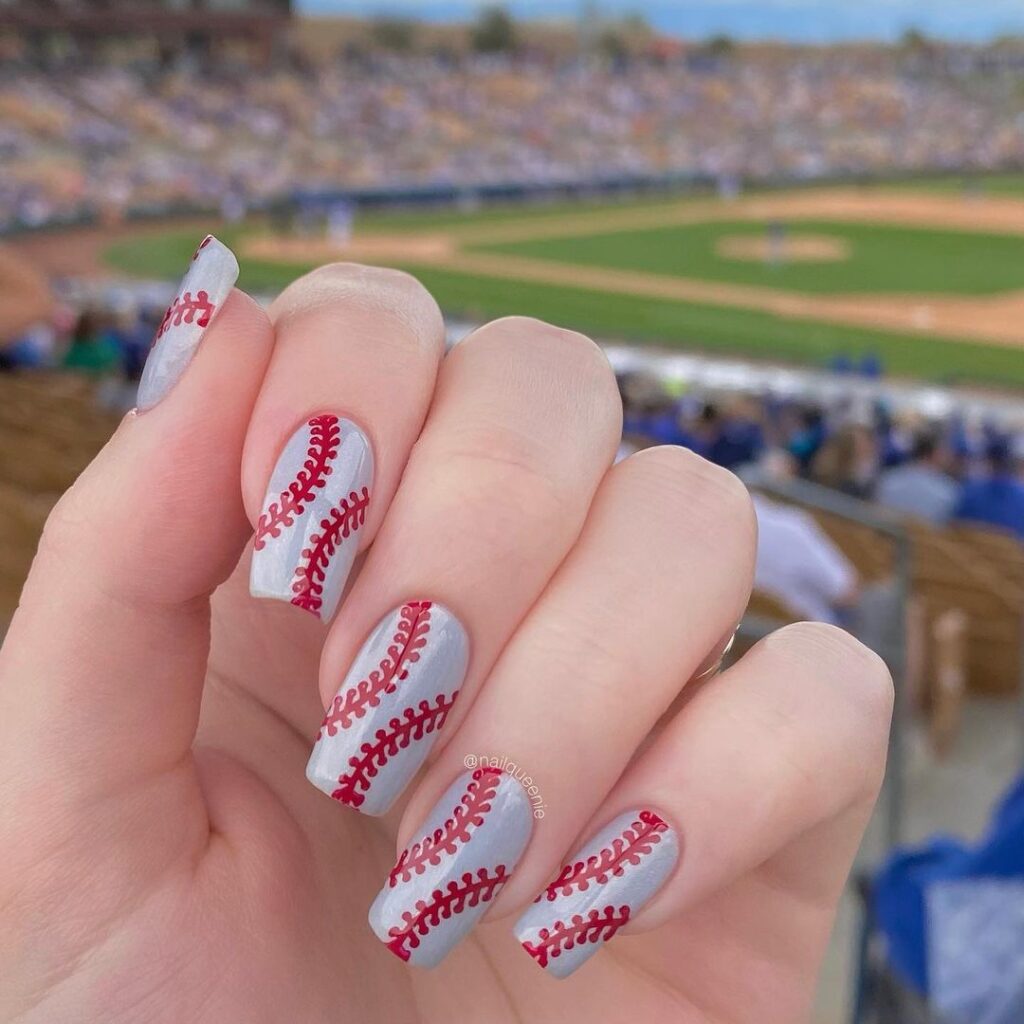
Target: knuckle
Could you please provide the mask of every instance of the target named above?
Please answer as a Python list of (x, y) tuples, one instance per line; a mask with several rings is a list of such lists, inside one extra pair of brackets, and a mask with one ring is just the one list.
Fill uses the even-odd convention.
[(585, 438), (589, 444), (601, 438), (609, 446), (616, 442), (621, 432), (622, 407), (614, 372), (603, 350), (586, 335), (529, 317), (510, 316), (485, 324), (455, 350), (454, 356), (471, 359), (477, 372), (487, 365), (498, 378), (504, 392), (545, 410), (544, 424), (548, 432), (568, 426), (573, 438)]
[(833, 692), (837, 692), (850, 708), (883, 745), (887, 739), (894, 701), (894, 687), (891, 673), (881, 657), (846, 631), (831, 624), (815, 622), (801, 622), (782, 627), (764, 642), (776, 648), (785, 650), (787, 657), (804, 665), (814, 665), (816, 678)]
[(659, 499), (670, 505), (673, 514), (686, 513), (691, 520), (696, 518), (704, 521), (720, 533), (724, 530), (734, 536), (746, 531), (753, 540), (756, 530), (753, 504), (747, 488), (735, 474), (710, 462), (687, 448), (665, 445), (644, 450), (631, 456), (622, 463), (623, 468), (632, 464), (633, 470), (643, 475), (642, 488), (652, 500)]
[(517, 344), (535, 342), (547, 345), (557, 344), (582, 351), (592, 349), (600, 353), (600, 348), (589, 338), (578, 332), (552, 324), (537, 318), (519, 315), (511, 315), (491, 321), (475, 332), (476, 336), (497, 338), (506, 341), (512, 340)]
[(461, 520), (487, 530), (494, 542), (504, 547), (510, 544), (526, 544), (529, 536), (553, 531), (560, 521), (570, 520), (571, 496), (528, 443), (519, 443), (505, 431), (499, 439), (484, 431), (448, 448), (438, 462), (450, 483), (442, 490), (450, 495)]
[(604, 383), (618, 393), (614, 373), (602, 348), (590, 338), (582, 333), (527, 316), (508, 316), (488, 323), (473, 334), (474, 344), (480, 343), (512, 346), (527, 359), (541, 359), (556, 372), (565, 370), (582, 375), (588, 386)]
[(31, 603), (38, 595), (43, 595), (52, 580), (70, 572), (83, 538), (94, 539), (95, 535), (90, 518), (87, 513), (89, 503), (81, 500), (79, 496), (80, 484), (76, 484), (61, 497), (49, 512), (44, 521), (30, 572), (24, 586), (21, 603)]
[(334, 262), (322, 266), (297, 279), (280, 294), (271, 306), (271, 318), (278, 327), (290, 319), (342, 303), (393, 319), (412, 330), (417, 336), (426, 337), (435, 342), (443, 341), (443, 320), (436, 302), (417, 278), (403, 271), (348, 262)]
[(38, 546), (39, 553), (45, 557), (55, 557), (61, 560), (65, 559), (73, 549), (78, 537), (88, 530), (88, 525), (82, 512), (80, 503), (77, 499), (76, 489), (72, 486), (57, 502), (51, 510), (44, 523)]

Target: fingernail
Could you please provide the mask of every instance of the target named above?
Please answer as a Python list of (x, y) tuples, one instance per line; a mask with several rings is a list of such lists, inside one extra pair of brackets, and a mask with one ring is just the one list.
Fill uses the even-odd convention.
[(527, 953), (550, 974), (561, 979), (573, 973), (619, 931), (660, 888), (677, 863), (679, 846), (675, 830), (653, 811), (639, 809), (619, 816), (584, 845), (518, 920), (513, 931)]
[(314, 416), (291, 437), (276, 463), (256, 528), (249, 589), (253, 596), (284, 600), (327, 621), (336, 610), (358, 548), (358, 534), (365, 521), (373, 475), (373, 456), (368, 439), (355, 424), (330, 413)]
[(208, 327), (229, 295), (239, 275), (239, 266), (232, 251), (211, 235), (207, 235), (196, 250), (186, 273), (158, 328), (140, 380), (137, 396), (137, 408), (141, 412), (151, 409), (172, 389), (189, 365)]
[(429, 601), (409, 602), (385, 617), (367, 639), (346, 676), (322, 724), (307, 767), (307, 777), (313, 785), (340, 802), (373, 816), (385, 814), (413, 777), (432, 748), (462, 685), (468, 661), (468, 638), (459, 620), (444, 607)]
[(515, 778), (496, 769), (484, 768), (462, 774), (436, 804), (413, 844), (404, 850), (371, 908), (368, 920), (374, 932), (392, 953), (410, 964), (427, 968), (436, 966), (473, 927), (510, 876), (530, 837), (533, 819), (529, 797)]

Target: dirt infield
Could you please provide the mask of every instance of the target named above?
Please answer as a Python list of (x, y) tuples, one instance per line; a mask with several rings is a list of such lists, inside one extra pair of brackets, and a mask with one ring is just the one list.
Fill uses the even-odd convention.
[(764, 233), (756, 234), (729, 235), (720, 239), (715, 248), (718, 255), (727, 259), (765, 263), (820, 262), (841, 262), (849, 257), (850, 247), (844, 239), (821, 235), (788, 233), (784, 236), (773, 240)]
[[(8, 244), (20, 257), (51, 278), (64, 276), (87, 277), (109, 276), (110, 268), (104, 265), (103, 254), (111, 244), (122, 239), (165, 235), (169, 226), (165, 221), (143, 224), (136, 223), (74, 228), (64, 231), (42, 231), (13, 238)], [(200, 238), (209, 228), (209, 220), (193, 218), (173, 221), (174, 230), (192, 230)]]
[[(816, 220), (913, 226), (1024, 236), (1024, 201), (1004, 198), (963, 199), (959, 196), (880, 190), (818, 189), (785, 194), (752, 196), (730, 201), (713, 199), (638, 209), (623, 208), (530, 218), (500, 224), (456, 226), (443, 231), (363, 237), (344, 249), (326, 247), (324, 242), (256, 236), (246, 244), (243, 254), (266, 259), (303, 262), (342, 258), (426, 266), (480, 276), (556, 284), (578, 288), (755, 310), (782, 316), (918, 334), (930, 334), (1024, 347), (1024, 290), (995, 296), (891, 295), (815, 295), (774, 288), (725, 283), (646, 272), (570, 264), (503, 253), (469, 251), (468, 246), (590, 235), (710, 221), (774, 220), (789, 223)], [(835, 258), (835, 249), (817, 258)]]
[(248, 240), (245, 248), (246, 255), (258, 259), (296, 263), (325, 262), (339, 259), (370, 263), (409, 262), (439, 264), (453, 255), (457, 250), (456, 242), (444, 235), (374, 235), (356, 239), (345, 246), (328, 238), (283, 238), (268, 235), (258, 236)]
[(22, 259), (19, 253), (11, 247), (0, 245), (0, 345), (16, 338), (28, 328), (52, 315), (54, 307), (54, 299), (46, 276), (32, 264)]

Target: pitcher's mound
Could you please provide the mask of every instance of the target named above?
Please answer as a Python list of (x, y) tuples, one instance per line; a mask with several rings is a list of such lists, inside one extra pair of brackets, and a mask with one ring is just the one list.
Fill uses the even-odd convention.
[(774, 240), (766, 234), (727, 235), (718, 240), (715, 250), (719, 256), (729, 259), (762, 262), (832, 262), (843, 261), (849, 257), (849, 246), (844, 239), (823, 235), (786, 233), (783, 237)]

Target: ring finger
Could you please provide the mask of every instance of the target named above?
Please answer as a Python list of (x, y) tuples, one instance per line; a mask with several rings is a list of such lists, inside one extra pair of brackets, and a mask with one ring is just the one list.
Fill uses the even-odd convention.
[[(510, 642), (461, 728), (451, 739), (407, 809), (399, 837), (406, 846), (371, 910), (371, 923), (381, 940), (398, 956), (424, 966), (436, 964), (467, 931), (507, 883), (501, 902), (507, 909), (533, 896), (618, 778), (680, 688), (735, 623), (750, 594), (756, 528), (748, 494), (734, 476), (681, 449), (660, 448), (626, 459), (604, 479), (577, 544)], [(459, 773), (468, 756), (476, 759), (476, 771)]]

